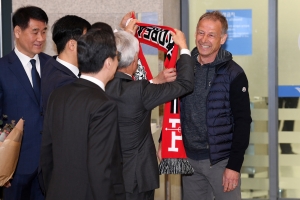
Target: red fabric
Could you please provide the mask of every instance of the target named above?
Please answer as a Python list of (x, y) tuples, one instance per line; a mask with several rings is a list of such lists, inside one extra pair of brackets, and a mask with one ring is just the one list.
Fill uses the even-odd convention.
[[(172, 101), (165, 104), (162, 129), (162, 158), (186, 158), (186, 153), (183, 144), (181, 132), (180, 119), (179, 105), (178, 98)], [(137, 23), (138, 27), (139, 26), (135, 34), (136, 38), (142, 43), (152, 46), (166, 53), (166, 58), (164, 64), (165, 68), (175, 68), (177, 59), (178, 49), (178, 45), (175, 44), (170, 33), (170, 31), (176, 32), (172, 28), (165, 26), (161, 26), (143, 23)], [(146, 76), (148, 80), (152, 80), (152, 75), (143, 53), (140, 44), (139, 58), (146, 71)]]
[[(162, 130), (162, 142), (161, 146), (162, 150), (162, 158), (187, 158), (182, 139), (181, 129), (180, 118), (180, 112), (179, 101), (180, 100), (176, 99), (172, 101), (174, 102), (168, 102), (165, 104), (164, 111)], [(172, 108), (172, 106), (175, 106), (176, 108)], [(177, 110), (177, 112), (175, 111), (173, 110)]]
[[(143, 43), (154, 47), (161, 51), (162, 51), (167, 54), (164, 64), (165, 68), (174, 68), (176, 64), (177, 59), (178, 45), (175, 44), (170, 33), (170, 31), (176, 32), (171, 28), (166, 26), (162, 26), (143, 23), (136, 23), (139, 27), (136, 32), (135, 36), (136, 36), (140, 43)], [(177, 52), (174, 54), (173, 56), (173, 52)], [(148, 70), (150, 71), (149, 68), (148, 66)], [(140, 50), (141, 52), (141, 47)]]

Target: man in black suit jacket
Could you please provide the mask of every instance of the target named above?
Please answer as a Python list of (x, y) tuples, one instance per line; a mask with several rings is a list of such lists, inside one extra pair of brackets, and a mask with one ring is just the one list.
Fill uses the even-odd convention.
[(118, 54), (116, 49), (114, 35), (105, 31), (95, 30), (90, 30), (78, 40), (77, 44), (78, 58), (78, 64), (82, 75), (72, 83), (58, 88), (50, 95), (46, 112), (42, 142), (40, 165), (46, 191), (46, 199), (53, 200), (64, 199), (89, 200), (124, 200), (125, 196), (122, 173), (122, 164), (118, 126), (116, 119), (117, 117), (117, 107), (115, 103), (109, 99), (105, 92), (105, 86), (109, 80), (113, 79), (118, 63)]
[(121, 143), (121, 147), (123, 158), (123, 172), (126, 195), (126, 200), (135, 200), (154, 199), (154, 189), (159, 188), (158, 164), (157, 162), (156, 151), (151, 132), (150, 122), (152, 109), (161, 104), (174, 99), (180, 96), (192, 91), (193, 87), (193, 62), (189, 54), (184, 35), (181, 31), (176, 30), (176, 34), (172, 33), (174, 41), (181, 48), (181, 52), (185, 52), (188, 54), (181, 54), (177, 64), (177, 79), (173, 82), (158, 84), (152, 84), (146, 80), (137, 81), (133, 81), (131, 77), (136, 70), (137, 66), (139, 46), (137, 39), (125, 31), (120, 31), (115, 33), (117, 48), (122, 54), (115, 77), (107, 86), (106, 93), (117, 102), (118, 108), (118, 119), (120, 131)]
[(33, 6), (26, 6), (18, 9), (14, 12), (12, 20), (13, 24), (13, 29), (15, 40), (15, 48), (11, 52), (0, 59), (0, 118), (4, 114), (8, 116), (8, 123), (12, 120), (18, 121), (21, 117), (25, 120), (24, 133), (18, 163), (15, 172), (11, 181), (11, 187), (4, 189), (4, 199), (9, 200), (20, 200), (24, 199), (43, 200), (44, 198), (40, 189), (37, 177), (41, 140), (41, 133), (43, 122), (43, 117), (40, 92), (38, 83), (41, 76), (40, 75), (45, 69), (45, 63), (51, 57), (42, 52), (46, 40), (46, 36), (48, 19), (47, 14), (40, 8)]
[(56, 45), (58, 56), (56, 56), (51, 59), (46, 63), (45, 70), (43, 70), (41, 84), (43, 104), (43, 108), (45, 112), (47, 104), (48, 99), (51, 93), (54, 89), (70, 83), (74, 81), (78, 78), (79, 72), (77, 58), (77, 41), (80, 36), (84, 34), (89, 30), (91, 26), (89, 22), (82, 18), (78, 16), (74, 15), (66, 15), (55, 22), (52, 27), (52, 39)]
[[(72, 15), (66, 15), (55, 22), (52, 27), (52, 39), (56, 45), (58, 55), (49, 60), (46, 64), (45, 69), (42, 73), (42, 77), (41, 84), (42, 91), (43, 107), (44, 111), (46, 110), (48, 98), (53, 90), (64, 85), (71, 83), (76, 80), (79, 76), (79, 72), (77, 60), (77, 39), (82, 35), (86, 33), (90, 28), (94, 29), (97, 28), (99, 29), (113, 32), (111, 27), (107, 24), (103, 22), (99, 22), (95, 23), (91, 26), (89, 22), (82, 18), (78, 16)], [(165, 81), (173, 81), (176, 77), (176, 73), (170, 72), (169, 73), (170, 69), (165, 70), (152, 80), (156, 83), (159, 83)], [(127, 13), (122, 20), (132, 17)]]

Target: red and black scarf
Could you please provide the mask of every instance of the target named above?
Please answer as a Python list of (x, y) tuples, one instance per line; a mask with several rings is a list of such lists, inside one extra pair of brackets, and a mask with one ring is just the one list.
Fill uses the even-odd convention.
[[(183, 143), (182, 138), (180, 122), (180, 118), (179, 99), (173, 99), (175, 100), (165, 103), (162, 130), (162, 142), (161, 146), (162, 150), (162, 160), (159, 166), (159, 174), (191, 174), (195, 171), (193, 169), (187, 160), (186, 154)], [(149, 45), (158, 49), (162, 51), (166, 54), (164, 65), (167, 68), (172, 68), (176, 67), (176, 64), (178, 52), (178, 45), (175, 44), (170, 33), (170, 31), (176, 32), (172, 28), (165, 26), (161, 26), (143, 23), (137, 23), (138, 27), (139, 26), (135, 34), (136, 38), (142, 43)], [(150, 80), (153, 78), (151, 72), (144, 55), (140, 44), (138, 68), (135, 74), (135, 80), (140, 80), (145, 79)]]

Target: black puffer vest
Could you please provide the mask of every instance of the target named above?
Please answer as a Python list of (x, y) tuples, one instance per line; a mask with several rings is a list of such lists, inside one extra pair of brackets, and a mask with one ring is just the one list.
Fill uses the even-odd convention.
[[(216, 58), (214, 62), (212, 63), (215, 67), (215, 74), (213, 79), (210, 84), (211, 86), (207, 96), (206, 103), (206, 116), (207, 136), (207, 140), (209, 147), (209, 153), (211, 164), (213, 165), (224, 159), (229, 158), (231, 148), (233, 133), (234, 122), (230, 104), (230, 85), (235, 78), (241, 73), (243, 73), (243, 69), (232, 60), (232, 55), (227, 51), (220, 49)], [(198, 53), (196, 47), (192, 52), (192, 56), (197, 59)]]

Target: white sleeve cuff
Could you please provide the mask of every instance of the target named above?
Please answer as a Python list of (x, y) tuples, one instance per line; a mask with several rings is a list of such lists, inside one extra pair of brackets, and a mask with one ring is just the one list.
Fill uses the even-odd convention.
[(128, 25), (133, 18), (129, 18), (126, 22), (125, 27), (128, 26)]
[(181, 49), (180, 51), (180, 55), (185, 54), (191, 55), (190, 52), (190, 50), (188, 49)]

